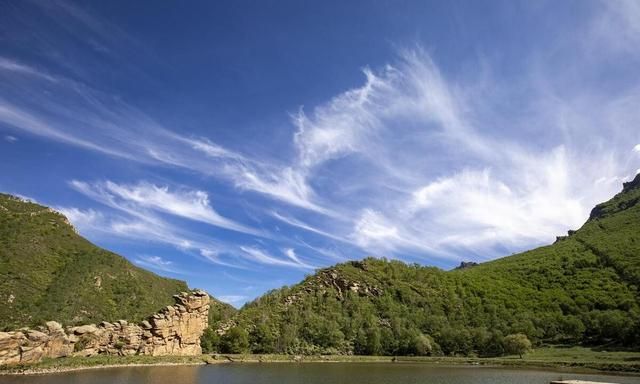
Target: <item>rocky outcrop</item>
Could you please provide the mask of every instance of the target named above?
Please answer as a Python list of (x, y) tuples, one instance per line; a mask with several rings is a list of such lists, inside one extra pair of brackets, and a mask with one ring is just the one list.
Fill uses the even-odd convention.
[(468, 261), (461, 261), (460, 265), (454, 269), (457, 269), (455, 270), (466, 269), (471, 268), (480, 265), (476, 262)]
[[(317, 272), (312, 278), (306, 280), (302, 285), (301, 290), (284, 298), (283, 301), (284, 306), (289, 306), (294, 304), (299, 301), (301, 297), (305, 295), (318, 293), (322, 295), (335, 295), (336, 299), (341, 301), (345, 300), (345, 296), (350, 292), (359, 296), (366, 296), (370, 297), (381, 296), (383, 293), (382, 289), (374, 285), (361, 281), (353, 280), (344, 276), (337, 270), (333, 268), (328, 268)], [(351, 263), (355, 266), (366, 271), (366, 264), (362, 263)]]
[(10, 332), (0, 332), (0, 365), (38, 362), (44, 357), (55, 358), (73, 355), (82, 356), (91, 356), (99, 354), (118, 355), (201, 355), (200, 338), (208, 325), (209, 297), (206, 292), (198, 290), (188, 293), (183, 293), (174, 296), (176, 304), (165, 308), (139, 324), (130, 324), (124, 320), (70, 327), (65, 330), (59, 323), (52, 321), (37, 329), (25, 328)]

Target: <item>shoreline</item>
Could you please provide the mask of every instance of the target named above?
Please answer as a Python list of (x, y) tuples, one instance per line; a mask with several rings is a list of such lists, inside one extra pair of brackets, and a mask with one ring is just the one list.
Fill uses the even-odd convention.
[(46, 375), (71, 372), (89, 370), (94, 370), (114, 368), (142, 367), (177, 366), (184, 366), (207, 365), (204, 361), (200, 362), (195, 362), (191, 363), (187, 362), (169, 362), (147, 363), (131, 363), (109, 364), (102, 365), (82, 366), (57, 367), (53, 368), (25, 368), (24, 370), (10, 371), (12, 370), (2, 371), (0, 369), (0, 376), (21, 376)]
[(315, 355), (311, 356), (291, 355), (217, 354), (196, 356), (114, 356), (72, 357), (47, 360), (33, 365), (9, 366), (0, 367), (0, 376), (11, 375), (45, 375), (97, 369), (139, 367), (182, 366), (212, 365), (219, 364), (238, 364), (311, 363), (357, 363), (420, 364), (440, 366), (462, 366), (483, 368), (541, 369), (562, 371), (576, 373), (633, 376), (640, 376), (640, 363), (625, 364), (620, 362), (576, 361), (544, 361), (535, 359), (452, 357), (370, 356)]

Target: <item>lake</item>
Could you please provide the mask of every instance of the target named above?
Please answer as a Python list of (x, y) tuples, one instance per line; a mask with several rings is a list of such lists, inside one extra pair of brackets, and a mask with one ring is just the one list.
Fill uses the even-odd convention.
[(335, 384), (548, 384), (551, 380), (564, 379), (577, 379), (625, 384), (640, 384), (640, 377), (597, 374), (577, 374), (564, 372), (529, 369), (515, 369), (463, 366), (438, 366), (422, 364), (364, 363), (283, 363), (261, 364), (254, 363), (242, 364), (238, 363), (202, 366), (133, 367), (97, 369), (37, 376), (0, 376), (0, 384), (165, 384)]

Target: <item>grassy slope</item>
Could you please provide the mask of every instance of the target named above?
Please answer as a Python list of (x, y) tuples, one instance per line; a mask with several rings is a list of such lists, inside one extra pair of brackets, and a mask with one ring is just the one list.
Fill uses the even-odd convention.
[(65, 217), (37, 204), (24, 202), (8, 195), (0, 194), (0, 304), (0, 328), (13, 328), (40, 323), (44, 320), (56, 320), (67, 324), (120, 319), (138, 320), (151, 314), (166, 305), (173, 304), (172, 294), (188, 289), (184, 282), (161, 277), (133, 265), (121, 256), (97, 247), (76, 233)]
[[(383, 353), (408, 353), (412, 348), (409, 344), (417, 332), (432, 335), (447, 353), (477, 353), (495, 331), (501, 334), (522, 332), (537, 341), (602, 344), (609, 343), (639, 346), (640, 302), (638, 289), (640, 276), (640, 175), (631, 183), (627, 183), (623, 191), (611, 200), (596, 207), (591, 217), (581, 229), (551, 245), (465, 269), (446, 272), (437, 269), (373, 259), (341, 264), (320, 271), (297, 285), (273, 291), (244, 307), (234, 320), (249, 333), (250, 348), (255, 351), (300, 351), (358, 352), (357, 344), (367, 343), (367, 332), (379, 334), (369, 340), (380, 338)], [(329, 277), (333, 274), (348, 285), (356, 282), (362, 287), (378, 288), (382, 293), (354, 293), (338, 285)]]

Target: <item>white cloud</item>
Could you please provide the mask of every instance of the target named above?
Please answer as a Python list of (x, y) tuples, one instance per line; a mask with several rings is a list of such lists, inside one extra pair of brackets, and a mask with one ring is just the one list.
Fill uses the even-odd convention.
[(10, 135), (5, 135), (7, 136), (4, 136), (5, 141), (6, 141), (10, 143), (14, 143), (18, 141), (18, 138), (14, 136)]
[[(585, 218), (585, 208), (579, 198), (574, 196), (565, 178), (571, 177), (567, 173), (565, 160), (559, 155), (560, 159), (555, 159), (551, 173), (542, 172), (537, 174), (534, 167), (522, 171), (529, 172), (528, 181), (523, 177), (522, 184), (511, 181), (511, 187), (493, 176), (489, 169), (478, 171), (466, 171), (429, 184), (418, 191), (413, 215), (410, 220), (419, 222), (427, 216), (431, 225), (421, 227), (438, 227), (441, 239), (433, 238), (434, 245), (476, 247), (480, 249), (499, 243), (513, 247), (522, 247), (543, 239), (547, 241), (571, 228), (576, 228), (581, 225)], [(535, 166), (545, 166), (544, 160), (540, 160)]]
[[(213, 176), (232, 183), (239, 189), (257, 192), (286, 203), (324, 213), (323, 208), (312, 201), (315, 195), (306, 182), (305, 174), (299, 170), (284, 166), (274, 166), (267, 160), (250, 159), (240, 154), (220, 146), (205, 138), (197, 139), (182, 136), (167, 129), (139, 110), (85, 85), (64, 78), (56, 85), (58, 97), (52, 100), (46, 96), (49, 92), (29, 96), (31, 104), (27, 106), (14, 105), (0, 98), (0, 122), (29, 133), (111, 156), (147, 164), (177, 167)], [(22, 87), (9, 90), (6, 95), (22, 95), (23, 89), (38, 86), (30, 83)]]
[[(620, 149), (628, 130), (623, 128), (639, 118), (629, 99), (640, 100), (635, 93), (607, 103), (595, 98), (590, 100), (555, 97), (553, 105), (545, 104), (538, 114), (545, 117), (543, 125), (563, 132), (552, 145), (537, 143), (534, 135), (531, 143), (500, 134), (501, 127), (491, 127), (492, 121), (485, 121), (487, 108), (492, 108), (494, 83), (485, 89), (472, 84), (465, 88), (447, 81), (427, 53), (418, 50), (405, 52), (400, 62), (377, 73), (367, 72), (367, 80), (361, 88), (348, 91), (315, 110), (313, 117), (302, 115), (296, 120), (299, 129), (296, 139), (302, 163), (315, 168), (328, 160), (339, 162), (347, 169), (357, 163), (357, 171), (339, 173), (340, 205), (346, 216), (354, 217), (351, 238), (364, 249), (426, 253), (430, 256), (461, 257), (460, 248), (472, 248), (474, 253), (497, 257), (493, 249), (498, 246), (520, 249), (551, 241), (557, 235), (582, 224), (592, 206), (613, 194), (619, 187), (630, 164)], [(534, 114), (525, 120), (515, 119), (505, 130), (528, 128), (540, 117)], [(609, 121), (586, 121), (583, 117), (593, 114), (596, 104)], [(279, 216), (282, 221), (318, 233), (325, 231)], [(556, 90), (545, 89), (544, 94), (527, 95), (534, 99), (547, 97)], [(602, 125), (615, 127), (606, 137), (601, 137)], [(349, 159), (346, 154), (358, 154), (359, 160)], [(583, 89), (574, 91), (581, 97), (588, 93)], [(348, 121), (343, 128), (339, 121)]]
[[(201, 256), (203, 260), (219, 265), (235, 268), (245, 269), (246, 267), (239, 263), (238, 251), (233, 247), (214, 241), (210, 237), (191, 232), (175, 226), (151, 214), (140, 212), (127, 211), (127, 214), (134, 217), (123, 217), (116, 215), (109, 215), (93, 210), (83, 210), (76, 208), (68, 208), (58, 208), (83, 235), (89, 235), (93, 237), (106, 236), (111, 238), (135, 240), (139, 242), (150, 242), (166, 244), (174, 247), (182, 253), (189, 254), (195, 256)], [(151, 261), (147, 260), (148, 266), (158, 269), (158, 265), (150, 265)], [(172, 270), (167, 271), (185, 274), (182, 270)], [(138, 263), (146, 260), (138, 258)]]
[(640, 153), (640, 144), (638, 144), (634, 147), (634, 151), (638, 153)]
[(318, 234), (327, 238), (347, 243), (351, 243), (351, 241), (341, 236), (336, 235), (312, 226), (295, 218), (290, 216), (286, 216), (275, 211), (272, 211), (271, 214), (273, 217), (289, 225), (306, 230), (307, 231)]
[(293, 254), (293, 258), (287, 253), (288, 260), (283, 259), (273, 256), (258, 248), (249, 246), (241, 246), (240, 248), (244, 253), (248, 260), (268, 265), (277, 266), (289, 267), (301, 269), (314, 269), (314, 267), (301, 261)]
[(327, 210), (319, 206), (312, 201), (314, 193), (306, 182), (305, 175), (290, 167), (286, 167), (280, 170), (273, 172), (259, 172), (254, 168), (250, 168), (245, 165), (237, 167), (229, 167), (236, 186), (242, 189), (246, 189), (262, 193), (293, 205), (305, 208), (322, 213), (329, 213)]
[(248, 296), (242, 295), (216, 295), (215, 298), (223, 302), (230, 304), (236, 307), (245, 302), (248, 298)]
[(94, 229), (99, 226), (103, 223), (104, 219), (103, 215), (99, 212), (92, 209), (88, 209), (84, 210), (78, 208), (72, 207), (56, 207), (56, 210), (64, 214), (67, 218), (75, 227), (80, 229), (81, 231)]
[(75, 208), (59, 208), (79, 230), (83, 234), (94, 236), (104, 236), (167, 244), (176, 248), (181, 252), (193, 255), (215, 264), (236, 268), (247, 268), (239, 262), (241, 252), (234, 247), (214, 240), (209, 236), (199, 234), (174, 225), (141, 206), (117, 198), (104, 190), (83, 182), (74, 181), (70, 183), (72, 187), (90, 198), (124, 214), (124, 216), (116, 214), (106, 214), (92, 210), (83, 210)]
[(90, 150), (128, 159), (134, 159), (124, 152), (104, 146), (101, 146), (91, 141), (76, 137), (50, 125), (36, 116), (25, 111), (0, 99), (0, 122), (7, 124), (16, 128), (21, 129), (33, 134), (47, 137), (59, 141), (85, 148)]
[(294, 139), (299, 152), (300, 164), (307, 169), (325, 161), (360, 149), (363, 139), (379, 126), (379, 119), (372, 110), (378, 108), (377, 101), (372, 96), (387, 87), (385, 80), (378, 77), (369, 70), (365, 70), (366, 82), (364, 86), (350, 90), (334, 98), (326, 104), (316, 108), (311, 119), (301, 110), (294, 118), (294, 122), (298, 129)]
[(354, 236), (358, 244), (359, 244), (363, 247), (367, 247), (373, 243), (386, 244), (391, 244), (399, 239), (398, 228), (391, 223), (378, 212), (370, 209), (366, 209), (355, 224), (355, 231)]
[(314, 269), (318, 267), (309, 265), (300, 260), (295, 251), (293, 248), (288, 248), (283, 251), (285, 255), (295, 263), (306, 268)]
[(638, 21), (640, 18), (640, 5), (637, 1), (631, 0), (618, 0), (616, 1), (605, 1), (599, 2), (598, 17), (593, 18), (593, 24), (590, 31), (589, 41), (593, 41), (597, 42), (597, 46), (601, 49), (599, 54), (604, 57), (609, 57), (604, 53), (617, 53), (630, 54), (629, 58), (637, 57), (637, 52), (633, 49), (640, 44), (640, 25)]
[(77, 181), (72, 181), (70, 185), (89, 196), (97, 197), (100, 201), (105, 202), (109, 205), (123, 209), (128, 212), (136, 211), (131, 206), (146, 208), (213, 225), (218, 227), (254, 235), (265, 236), (261, 232), (250, 228), (219, 215), (210, 205), (208, 194), (204, 191), (183, 189), (179, 191), (170, 191), (167, 186), (159, 186), (146, 182), (140, 182), (134, 185), (118, 184), (111, 181), (91, 185)]
[(176, 267), (174, 263), (159, 256), (151, 255), (141, 255), (134, 259), (135, 263), (143, 267), (165, 272), (181, 274), (186, 274), (180, 268)]
[(58, 79), (44, 72), (23, 64), (11, 59), (4, 57), (0, 56), (0, 71), (20, 74), (25, 75), (32, 76), (44, 79), (51, 82), (58, 82)]

